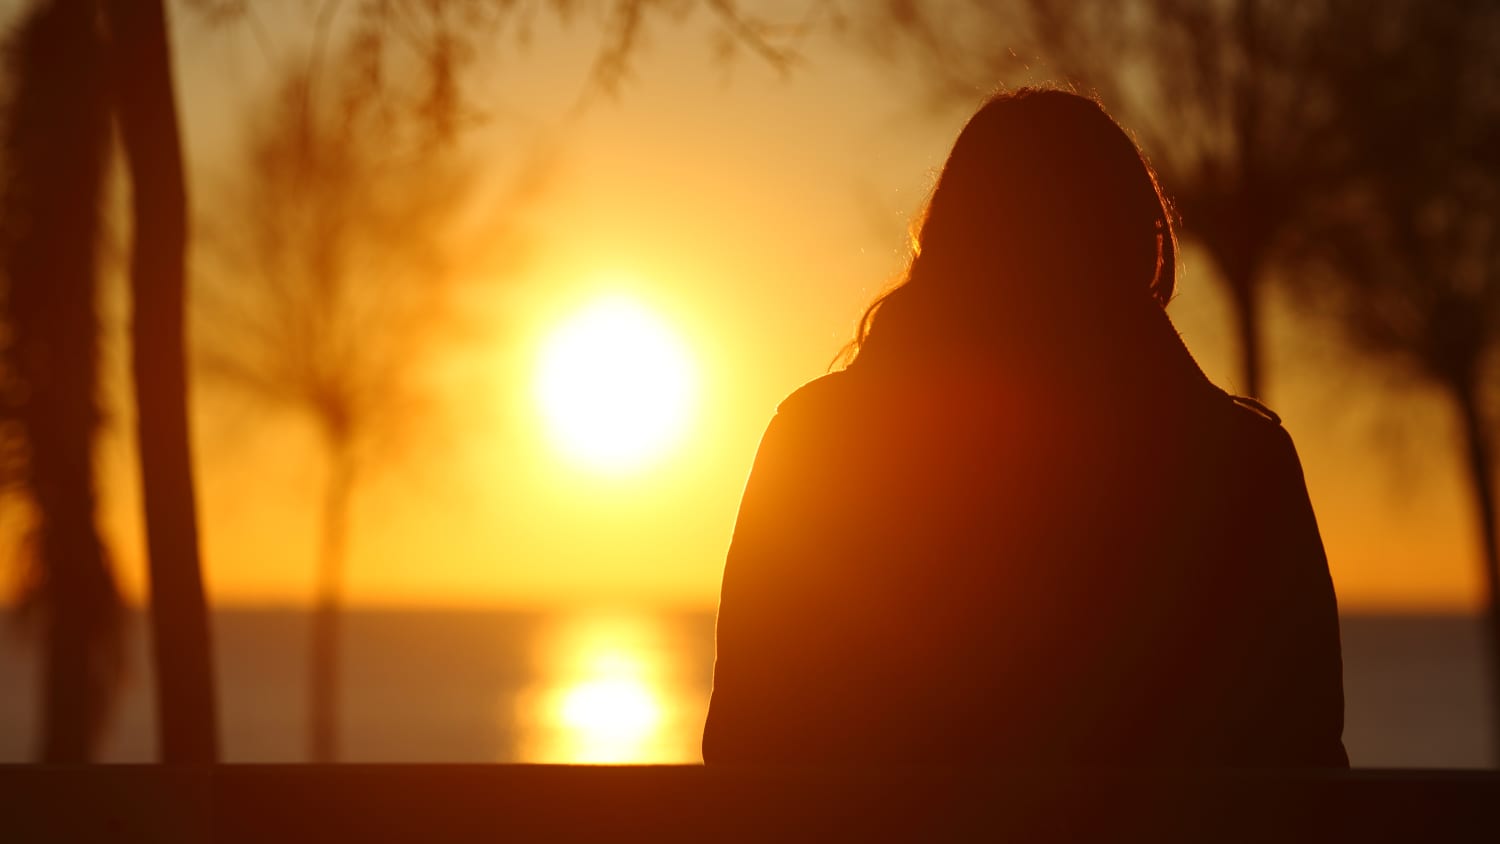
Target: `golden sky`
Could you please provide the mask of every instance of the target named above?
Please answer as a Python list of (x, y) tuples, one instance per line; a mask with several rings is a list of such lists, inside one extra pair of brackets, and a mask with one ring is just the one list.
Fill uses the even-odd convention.
[[(785, 77), (746, 56), (727, 68), (714, 64), (705, 19), (655, 25), (619, 100), (602, 99), (568, 117), (587, 68), (594, 35), (585, 21), (568, 32), (541, 31), (527, 51), (506, 49), (471, 92), (502, 115), (470, 140), (499, 183), (536, 143), (552, 139), (558, 167), (537, 198), (519, 213), (535, 250), (521, 270), (474, 285), (464, 304), (477, 329), (445, 345), (430, 374), (444, 402), (357, 494), (347, 584), (351, 602), (386, 605), (658, 604), (712, 608), (738, 500), (761, 431), (782, 396), (825, 370), (864, 304), (900, 267), (905, 228), (966, 114), (931, 110), (913, 86), (832, 41), (812, 37), (801, 46), (806, 61)], [(1477, 606), (1479, 578), (1477, 537), (1448, 408), (1389, 372), (1352, 363), (1327, 332), (1278, 300), (1270, 302), (1269, 402), (1297, 441), (1344, 608), (1421, 609)], [(296, 603), (311, 596), (321, 467), (307, 424), (199, 383), (193, 408), (204, 556), (211, 596), (219, 602)], [(549, 437), (534, 391), (538, 363), (551, 332), (602, 295), (625, 296), (647, 308), (688, 351), (697, 386), (695, 405), (675, 446), (635, 473), (601, 473), (569, 460)], [(266, 77), (265, 59), (244, 29), (208, 31), (174, 7), (174, 47), (194, 186), (232, 162), (227, 151)], [(130, 595), (142, 596), (141, 542), (123, 361), (115, 356), (111, 427), (102, 450), (106, 530)], [(1191, 251), (1172, 315), (1209, 376), (1233, 392), (1234, 359), (1227, 312), (1206, 260)]]

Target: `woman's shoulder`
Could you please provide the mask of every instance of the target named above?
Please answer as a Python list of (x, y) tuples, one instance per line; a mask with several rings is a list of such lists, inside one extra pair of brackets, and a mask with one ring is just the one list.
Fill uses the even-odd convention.
[(765, 438), (794, 449), (821, 448), (834, 443), (853, 443), (866, 433), (872, 418), (880, 415), (875, 392), (859, 373), (843, 370), (818, 377), (800, 386), (780, 402), (768, 426)]
[(796, 415), (815, 415), (837, 411), (858, 395), (858, 378), (848, 370), (840, 370), (823, 375), (802, 385), (781, 401), (777, 408), (778, 416)]
[(1250, 440), (1267, 444), (1291, 444), (1291, 438), (1283, 425), (1280, 415), (1258, 399), (1224, 392), (1224, 415), (1237, 433)]
[(1258, 399), (1245, 396), (1240, 396), (1226, 393), (1232, 404), (1241, 409), (1248, 412), (1256, 419), (1271, 423), (1279, 429), (1281, 425), (1281, 417)]
[(1228, 437), (1234, 460), (1246, 474), (1257, 475), (1265, 473), (1276, 476), (1283, 476), (1289, 473), (1301, 474), (1301, 463), (1292, 437), (1282, 423), (1280, 415), (1258, 399), (1226, 393), (1220, 401), (1222, 428)]

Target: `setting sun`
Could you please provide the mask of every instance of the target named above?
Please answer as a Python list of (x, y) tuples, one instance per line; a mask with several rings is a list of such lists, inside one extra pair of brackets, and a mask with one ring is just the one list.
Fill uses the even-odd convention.
[(665, 323), (639, 303), (621, 296), (594, 301), (555, 329), (543, 345), (536, 383), (537, 398), (550, 436), (567, 455), (595, 468), (619, 472), (636, 468), (664, 452), (682, 432), (689, 418), (695, 383), (689, 354)]

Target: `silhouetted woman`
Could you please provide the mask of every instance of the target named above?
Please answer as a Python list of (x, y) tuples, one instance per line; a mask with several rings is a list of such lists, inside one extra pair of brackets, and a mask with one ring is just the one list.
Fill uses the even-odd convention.
[(1300, 766), (1344, 766), (1340, 647), (1334, 591), (1297, 455), (1277, 417), (1257, 403), (1227, 395), (1204, 377), (1163, 311), (1174, 290), (1177, 258), (1172, 209), (1134, 143), (1094, 100), (1058, 90), (1025, 89), (991, 98), (964, 127), (932, 193), (906, 279), (866, 310), (842, 370), (807, 384), (784, 401), (765, 433), (746, 488), (724, 572), (713, 693), (702, 745), (707, 763)]

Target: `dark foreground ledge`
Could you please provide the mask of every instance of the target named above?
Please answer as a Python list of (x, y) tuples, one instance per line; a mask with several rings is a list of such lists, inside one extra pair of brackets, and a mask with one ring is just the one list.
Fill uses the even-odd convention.
[(723, 770), (684, 766), (610, 768), (551, 766), (371, 765), (328, 766), (228, 765), (209, 768), (138, 766), (56, 767), (0, 766), (0, 842), (134, 841), (177, 842), (592, 840), (596, 841), (739, 840), (1004, 839), (1019, 841), (1128, 840), (1500, 841), (1500, 773), (1448, 771), (1239, 772), (926, 770)]

